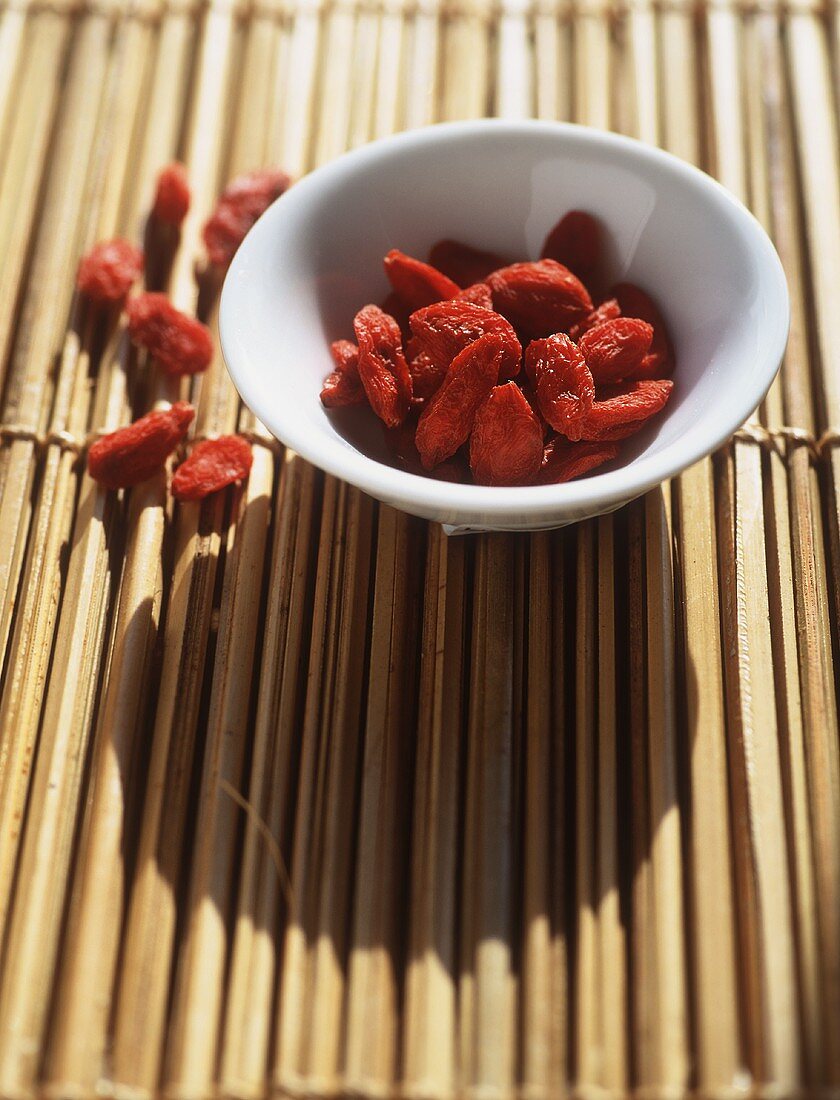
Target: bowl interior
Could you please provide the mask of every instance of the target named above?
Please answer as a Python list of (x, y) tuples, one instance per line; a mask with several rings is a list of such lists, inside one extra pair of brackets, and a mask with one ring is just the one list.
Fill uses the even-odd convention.
[[(574, 208), (588, 210), (604, 223), (610, 281), (633, 280), (656, 296), (668, 323), (677, 353), (676, 387), (665, 413), (623, 447), (619, 469), (586, 479), (602, 483), (620, 473), (623, 478), (612, 486), (612, 500), (633, 486), (639, 491), (686, 464), (676, 455), (697, 457), (721, 442), (751, 412), (772, 381), (787, 332), (787, 302), (783, 276), (772, 246), (745, 210), (706, 176), (640, 143), (571, 126), (497, 123), (433, 127), (363, 148), (302, 180), (268, 211), (242, 245), (229, 274), (223, 302), (223, 342), (235, 382), (252, 408), (283, 440), (317, 462), (316, 449), (354, 451), (354, 415), (327, 414), (317, 397), (324, 377), (332, 368), (327, 342), (352, 335), (353, 314), (367, 301), (380, 302), (388, 291), (381, 257), (394, 246), (424, 259), (434, 241), (448, 236), (518, 259), (537, 258), (545, 235), (563, 213)], [(376, 446), (377, 432), (365, 444)]]

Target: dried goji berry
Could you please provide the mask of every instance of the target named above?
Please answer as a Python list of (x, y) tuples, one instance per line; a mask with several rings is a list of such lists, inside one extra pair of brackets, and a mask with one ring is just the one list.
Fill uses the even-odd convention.
[(462, 287), (468, 287), (474, 283), (483, 281), (491, 272), (505, 266), (508, 261), (494, 253), (477, 249), (449, 238), (437, 242), (430, 251), (429, 263)]
[(545, 418), (539, 403), (535, 383), (528, 377), (522, 377), (517, 381), (524, 397), (530, 406), (534, 414), (537, 418), (542, 428), (544, 438), (553, 431)]
[(224, 190), (213, 213), (204, 226), (203, 237), (211, 263), (224, 268), (229, 264), (248, 231), (271, 203), (287, 190), (291, 181), (287, 173), (274, 169), (264, 169), (245, 174), (231, 181)]
[(593, 309), (591, 299), (583, 283), (565, 266), (553, 260), (547, 259), (541, 261), (515, 264), (492, 273), (486, 280), (492, 291), (495, 309), (504, 316), (519, 330), (531, 337), (540, 337), (567, 330)]
[(615, 443), (595, 442), (572, 443), (558, 435), (546, 445), (542, 465), (533, 483), (543, 485), (570, 481), (615, 458), (619, 452), (619, 447)]
[(118, 238), (97, 243), (80, 261), (77, 273), (76, 284), (78, 290), (94, 301), (105, 304), (121, 303), (128, 295), (133, 283), (142, 275), (144, 258), (141, 250), (127, 241)]
[(538, 401), (544, 417), (556, 430), (567, 434), (571, 424), (580, 420), (592, 406), (595, 391), (592, 377), (580, 349), (562, 332), (541, 340), (532, 341), (526, 351), (526, 372), (535, 382)]
[(233, 435), (199, 442), (188, 457), (177, 469), (172, 479), (171, 490), (174, 497), (180, 501), (195, 501), (200, 500), (246, 477), (251, 469), (253, 458), (250, 444), (243, 437)]
[(159, 222), (176, 226), (181, 225), (189, 209), (191, 196), (186, 168), (178, 162), (173, 162), (162, 169), (158, 176), (152, 214)]
[(621, 385), (605, 386), (598, 391), (598, 397), (585, 416), (568, 426), (566, 433), (570, 439), (597, 440), (619, 440), (635, 433), (652, 416), (662, 410), (673, 389), (673, 382), (667, 379), (635, 381)]
[[(438, 365), (424, 351), (420, 351), (408, 360), (409, 369), (412, 379), (412, 391), (414, 396), (426, 400), (431, 398), (440, 386), (446, 374), (447, 367)], [(409, 341), (409, 348), (412, 348), (413, 341)]]
[(621, 317), (600, 324), (592, 328), (581, 337), (578, 345), (585, 358), (596, 384), (613, 383), (632, 376), (649, 350), (653, 334), (652, 326), (639, 318)]
[(455, 357), (442, 384), (420, 417), (416, 435), (416, 443), (425, 469), (431, 469), (455, 453), (468, 437), (478, 408), (496, 384), (509, 348), (507, 338), (497, 333), (488, 333), (471, 343)]
[(209, 329), (202, 323), (175, 308), (164, 293), (142, 293), (127, 303), (128, 329), (132, 340), (149, 351), (155, 360), (167, 374), (176, 376), (201, 372), (210, 365), (213, 355), (213, 343)]
[(601, 254), (601, 226), (592, 215), (582, 211), (574, 210), (568, 213), (555, 225), (546, 238), (540, 257), (558, 261), (566, 266), (585, 282), (589, 282), (597, 272)]
[[(671, 373), (674, 365), (673, 349), (668, 330), (661, 313), (649, 294), (633, 283), (621, 283), (612, 288), (611, 294), (618, 302), (623, 316), (638, 318), (653, 326), (653, 337), (648, 354), (655, 358), (643, 366), (639, 364), (640, 370), (655, 370), (660, 377)], [(637, 373), (637, 377), (642, 377), (642, 373)], [(647, 372), (644, 377), (650, 377)]]
[(88, 470), (92, 478), (109, 489), (127, 488), (145, 481), (163, 469), (167, 458), (184, 438), (194, 417), (194, 408), (186, 402), (179, 402), (167, 409), (153, 411), (127, 426), (119, 429), (95, 441), (88, 451)]
[(491, 310), (493, 309), (492, 300), (492, 295), (489, 286), (483, 282), (477, 282), (459, 292), (454, 298), (456, 301), (467, 301)]
[(367, 404), (367, 398), (359, 377), (358, 364), (359, 353), (358, 348), (352, 341), (342, 339), (333, 342), (330, 346), (330, 353), (337, 368), (325, 380), (320, 396), (322, 403), (327, 407), (341, 407)]
[(493, 389), (488, 397), (477, 410), (470, 439), (470, 464), (476, 483), (483, 485), (518, 485), (530, 483), (539, 471), (543, 458), (543, 429), (516, 383), (512, 381)]
[(320, 400), (324, 406), (330, 408), (363, 405), (367, 404), (367, 397), (358, 375), (352, 375), (346, 372), (334, 371), (328, 375), (324, 381), (320, 396)]
[(371, 408), (387, 426), (394, 427), (404, 420), (409, 410), (412, 396), (412, 381), (402, 348), (400, 329), (396, 321), (374, 305), (368, 305), (358, 312), (354, 321), (354, 327), (359, 350), (358, 368), (360, 377)]
[(415, 341), (411, 341), (413, 354), (425, 353), (444, 372), (460, 351), (483, 335), (496, 332), (504, 339), (506, 350), (502, 362), (502, 379), (518, 374), (521, 358), (521, 346), (514, 330), (508, 321), (496, 312), (464, 300), (452, 300), (433, 304), (412, 314), (410, 322)]
[(458, 285), (437, 269), (396, 249), (388, 252), (383, 261), (386, 274), (394, 290), (412, 311), (433, 303), (454, 297), (459, 291)]
[(621, 316), (621, 310), (616, 299), (612, 298), (606, 300), (593, 310), (580, 322), (572, 327), (569, 332), (570, 337), (576, 342), (588, 331), (596, 326), (609, 320), (613, 320)]

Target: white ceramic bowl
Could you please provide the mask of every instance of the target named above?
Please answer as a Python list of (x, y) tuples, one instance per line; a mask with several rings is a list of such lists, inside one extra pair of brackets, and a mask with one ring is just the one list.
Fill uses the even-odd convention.
[[(275, 436), (314, 464), (398, 508), (461, 529), (537, 529), (554, 527), (617, 508), (719, 447), (760, 403), (779, 367), (789, 330), (789, 305), (785, 277), (773, 245), (750, 213), (710, 177), (668, 154), (621, 136), (566, 124), (483, 120), (433, 126), (381, 140), (346, 154), (302, 179), (272, 206), (249, 233), (229, 269), (221, 300), (221, 340), (228, 369), (243, 399)], [(449, 236), (518, 259), (537, 258), (545, 235), (561, 215), (574, 208), (590, 211), (605, 224), (610, 281), (630, 280), (650, 291), (662, 306), (676, 349), (675, 389), (664, 413), (624, 445), (617, 461), (577, 481), (551, 486), (502, 488), (452, 484), (406, 473), (367, 456), (350, 441), (359, 438), (359, 410), (325, 411), (318, 398), (323, 378), (332, 368), (327, 343), (351, 335), (353, 315), (364, 303), (381, 301), (389, 289), (382, 269), (382, 255), (394, 247), (424, 259), (433, 242)], [(362, 444), (375, 451), (382, 433), (374, 432)]]

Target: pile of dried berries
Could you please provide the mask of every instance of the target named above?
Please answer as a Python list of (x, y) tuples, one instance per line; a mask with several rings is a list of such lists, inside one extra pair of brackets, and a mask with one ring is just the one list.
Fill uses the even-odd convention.
[[(146, 351), (161, 370), (172, 378), (204, 372), (213, 359), (213, 340), (208, 326), (177, 309), (165, 294), (144, 292), (128, 298), (131, 288), (143, 273), (144, 253), (128, 241), (117, 239), (96, 244), (81, 260), (77, 274), (77, 288), (92, 305), (109, 309), (118, 305), (126, 310), (130, 340)], [(94, 442), (88, 452), (88, 471), (97, 482), (110, 489), (130, 488), (164, 471), (167, 459), (186, 437), (196, 411), (183, 400), (165, 409), (156, 410)], [(290, 185), (289, 176), (276, 170), (262, 170), (239, 177), (228, 185), (202, 231), (212, 265), (227, 266), (249, 229), (274, 199)], [(171, 492), (180, 501), (197, 501), (248, 476), (252, 463), (251, 445), (242, 437), (228, 436), (199, 442), (172, 477)], [(191, 198), (186, 169), (174, 162), (159, 172), (151, 216), (160, 223), (179, 228), (189, 209)]]
[(394, 462), (405, 470), (447, 480), (498, 486), (548, 484), (575, 478), (618, 456), (618, 442), (635, 433), (665, 405), (673, 388), (674, 353), (665, 324), (651, 297), (635, 285), (619, 284), (595, 306), (589, 288), (597, 283), (601, 259), (601, 226), (590, 214), (572, 210), (549, 232), (539, 261), (517, 263), (448, 239), (433, 245), (428, 264), (393, 249), (383, 261), (392, 290), (383, 306), (367, 305), (355, 316), (355, 343), (341, 339), (330, 346), (335, 369), (325, 380), (320, 399), (327, 408), (367, 404), (381, 420)]

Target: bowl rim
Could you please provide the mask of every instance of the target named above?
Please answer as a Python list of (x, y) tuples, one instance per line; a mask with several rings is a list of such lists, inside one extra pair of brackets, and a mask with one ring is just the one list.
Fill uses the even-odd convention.
[[(345, 153), (310, 172), (271, 205), (275, 214), (262, 217), (247, 235), (231, 263), (222, 288), (219, 310), (220, 339), (226, 367), (242, 399), (274, 436), (307, 461), (379, 499), (408, 504), (454, 517), (458, 523), (485, 522), (513, 516), (522, 521), (579, 507), (597, 509), (637, 496), (673, 477), (722, 446), (749, 417), (765, 397), (781, 365), (789, 336), (790, 304), (788, 288), (780, 258), (764, 228), (742, 202), (707, 173), (668, 152), (628, 136), (568, 122), (544, 120), (481, 119), (431, 124), (372, 141)], [(444, 482), (389, 466), (337, 440), (309, 432), (292, 411), (287, 416), (278, 401), (267, 407), (239, 348), (240, 336), (237, 300), (247, 282), (251, 255), (282, 209), (321, 188), (401, 150), (483, 133), (499, 136), (528, 134), (564, 138), (608, 149), (649, 164), (706, 191), (717, 204), (732, 211), (743, 221), (777, 299), (771, 312), (773, 331), (766, 334), (765, 366), (744, 389), (739, 400), (728, 401), (719, 408), (718, 415), (705, 421), (709, 431), (691, 434), (688, 446), (684, 436), (634, 464), (591, 475), (582, 480), (539, 486), (492, 487)]]

